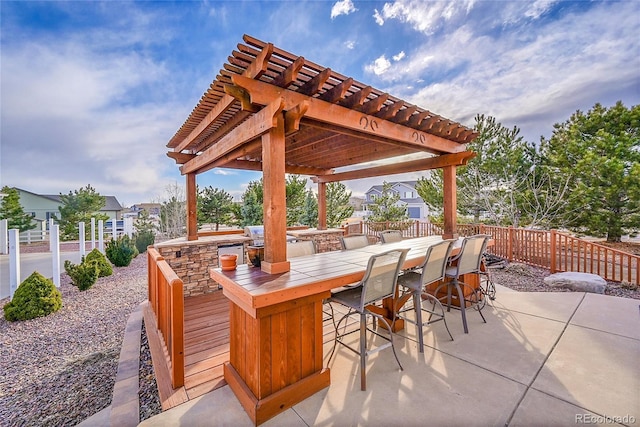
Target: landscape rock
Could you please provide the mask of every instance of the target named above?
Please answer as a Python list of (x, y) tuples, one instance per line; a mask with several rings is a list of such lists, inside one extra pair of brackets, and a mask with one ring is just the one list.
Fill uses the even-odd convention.
[(603, 278), (595, 274), (576, 272), (563, 272), (561, 273), (555, 273), (544, 278), (545, 283), (552, 287), (563, 288), (579, 292), (586, 292), (604, 294), (607, 283)]

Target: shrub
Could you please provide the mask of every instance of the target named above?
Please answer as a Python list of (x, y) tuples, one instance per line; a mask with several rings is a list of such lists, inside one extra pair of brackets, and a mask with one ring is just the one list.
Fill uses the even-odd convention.
[(86, 255), (85, 262), (93, 262), (97, 264), (99, 271), (99, 277), (104, 277), (109, 276), (113, 274), (113, 270), (111, 265), (107, 259), (104, 254), (103, 254), (96, 248)]
[(107, 244), (105, 250), (106, 255), (110, 262), (117, 267), (121, 267), (128, 266), (133, 258), (139, 253), (135, 245), (127, 235), (123, 235), (116, 239), (110, 240)]
[(81, 262), (79, 265), (72, 264), (69, 260), (65, 261), (64, 266), (65, 270), (70, 277), (74, 286), (76, 286), (82, 291), (87, 290), (96, 283), (99, 275), (99, 267), (96, 261), (86, 261), (84, 256)]
[(154, 244), (155, 240), (155, 236), (153, 232), (147, 231), (142, 231), (136, 235), (135, 241), (135, 245), (139, 253), (144, 253), (147, 249), (147, 247)]
[(17, 288), (11, 301), (3, 307), (5, 319), (9, 321), (26, 320), (44, 316), (57, 311), (62, 307), (62, 296), (51, 280), (44, 277), (39, 272), (34, 272)]

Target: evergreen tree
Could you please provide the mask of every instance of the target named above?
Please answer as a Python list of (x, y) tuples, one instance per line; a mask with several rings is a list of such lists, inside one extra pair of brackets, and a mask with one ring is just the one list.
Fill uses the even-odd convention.
[(232, 217), (232, 196), (224, 190), (208, 186), (198, 193), (198, 206), (197, 210), (199, 223), (206, 223), (215, 224), (215, 230), (219, 231), (219, 224), (230, 224)]
[(640, 105), (628, 108), (618, 101), (615, 106), (608, 109), (597, 103), (587, 114), (577, 110), (566, 122), (554, 125), (554, 132), (549, 140), (542, 139), (540, 151), (543, 165), (556, 177), (569, 177), (568, 205), (564, 211), (563, 219), (567, 225), (575, 230), (597, 236), (606, 236), (608, 241), (619, 242), (624, 233), (637, 232), (640, 228)]
[(17, 189), (5, 186), (0, 190), (4, 195), (1, 200), (0, 207), (0, 219), (7, 219), (8, 229), (17, 229), (21, 232), (30, 230), (36, 227), (36, 224), (32, 222), (32, 215), (25, 213), (20, 203), (20, 197)]
[(259, 225), (263, 223), (263, 193), (262, 180), (257, 181), (251, 181), (248, 186), (242, 197), (241, 217), (242, 216), (241, 226)]
[(367, 219), (372, 222), (401, 221), (408, 219), (406, 208), (397, 204), (400, 199), (400, 195), (392, 190), (392, 184), (385, 181), (383, 183), (383, 187), (381, 195), (377, 197), (373, 203), (369, 205), (369, 208), (372, 213)]
[(300, 223), (300, 219), (304, 213), (305, 201), (307, 194), (306, 188), (307, 180), (308, 179), (302, 178), (298, 175), (288, 175), (286, 181), (286, 201), (287, 211), (286, 215), (287, 219), (287, 226), (295, 225)]
[(100, 210), (105, 206), (106, 198), (98, 193), (91, 185), (87, 185), (86, 187), (71, 191), (67, 195), (59, 194), (62, 204), (59, 208), (60, 217), (59, 221), (61, 236), (62, 240), (72, 240), (78, 238), (78, 222), (90, 223), (92, 217), (97, 221), (101, 220), (105, 221), (109, 219), (108, 215), (99, 213)]
[(348, 204), (352, 194), (342, 182), (332, 182), (327, 184), (326, 192), (327, 204), (327, 227), (337, 227), (341, 225), (342, 221), (350, 217), (354, 211), (354, 207)]
[(310, 227), (317, 227), (318, 223), (318, 202), (316, 197), (314, 193), (310, 190), (308, 190), (305, 200), (303, 213), (300, 218), (300, 222), (302, 225), (306, 225)]

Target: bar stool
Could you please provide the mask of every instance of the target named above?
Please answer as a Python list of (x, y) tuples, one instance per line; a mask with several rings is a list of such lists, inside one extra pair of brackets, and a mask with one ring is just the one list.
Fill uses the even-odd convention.
[[(468, 334), (468, 328), (466, 316), (466, 306), (476, 308), (485, 324), (487, 322), (482, 313), (483, 294), (480, 286), (474, 287), (460, 280), (461, 276), (467, 274), (480, 274), (481, 261), (487, 245), (490, 236), (481, 235), (463, 238), (459, 254), (450, 259), (450, 265), (445, 272), (445, 278), (449, 280), (438, 286), (433, 294), (441, 301), (446, 298), (447, 304), (447, 311), (451, 311), (452, 291), (456, 290), (456, 295), (453, 296), (459, 304), (462, 318), (464, 332)], [(439, 297), (439, 290), (445, 286), (447, 290), (446, 296)], [(465, 298), (463, 287), (470, 291)]]
[(354, 234), (349, 236), (339, 237), (340, 242), (343, 250), (349, 250), (361, 248), (369, 245), (369, 241), (367, 236), (363, 234)]
[[(439, 321), (443, 321), (448, 334), (453, 339), (446, 322), (444, 308), (441, 302), (434, 296), (426, 292), (426, 286), (444, 279), (448, 260), (455, 240), (445, 240), (427, 249), (425, 260), (421, 266), (421, 273), (415, 271), (405, 272), (399, 276), (398, 285), (403, 291), (397, 299), (395, 309), (396, 316), (416, 325), (416, 330), (420, 353), (424, 351), (423, 327)], [(416, 319), (408, 318), (402, 314), (408, 311), (414, 311)], [(424, 305), (425, 300), (430, 300), (433, 304), (431, 310)], [(413, 297), (413, 307), (402, 308)], [(422, 312), (428, 313), (428, 321), (423, 321)]]
[(382, 243), (388, 243), (397, 242), (403, 240), (402, 232), (398, 230), (385, 230), (380, 233), (380, 238)]
[[(393, 297), (395, 294), (399, 272), (409, 249), (397, 249), (370, 256), (365, 274), (358, 286), (333, 294), (329, 301), (341, 304), (350, 310), (336, 323), (334, 318), (334, 323), (336, 335), (333, 348), (329, 357), (329, 362), (333, 356), (338, 342), (360, 356), (361, 390), (366, 390), (366, 358), (370, 355), (391, 346), (395, 358), (401, 370), (403, 368), (397, 356), (393, 342), (393, 333), (391, 327), (384, 317), (369, 310), (368, 306), (385, 298)], [(360, 332), (359, 349), (354, 348), (342, 340), (347, 336), (359, 330), (355, 330), (339, 334), (340, 324), (354, 312), (360, 314)], [(366, 316), (371, 316), (375, 319), (380, 319), (389, 333), (388, 337), (368, 328), (366, 320)], [(383, 338), (389, 342), (372, 349), (367, 349), (367, 331)]]

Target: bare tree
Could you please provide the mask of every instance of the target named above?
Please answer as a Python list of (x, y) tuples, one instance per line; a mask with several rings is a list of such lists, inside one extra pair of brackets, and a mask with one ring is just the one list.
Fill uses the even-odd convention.
[(164, 195), (160, 197), (161, 209), (161, 214), (160, 229), (164, 236), (171, 238), (182, 236), (186, 234), (186, 192), (184, 187), (179, 185), (175, 182), (166, 186)]

